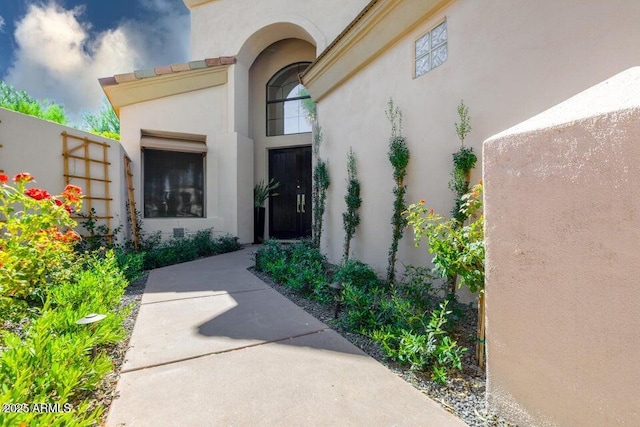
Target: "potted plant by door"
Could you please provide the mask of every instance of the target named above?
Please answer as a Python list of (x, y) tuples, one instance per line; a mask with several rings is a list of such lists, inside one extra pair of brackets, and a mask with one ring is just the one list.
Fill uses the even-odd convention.
[(271, 192), (276, 189), (281, 185), (272, 178), (266, 185), (263, 179), (255, 185), (254, 190), (254, 244), (262, 243), (264, 239), (265, 219), (265, 209), (264, 204), (268, 197), (273, 196), (278, 196), (278, 193), (273, 193)]

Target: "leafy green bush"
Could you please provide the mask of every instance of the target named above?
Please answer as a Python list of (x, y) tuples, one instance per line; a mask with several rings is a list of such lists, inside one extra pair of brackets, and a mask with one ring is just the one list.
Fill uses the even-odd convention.
[[(450, 337), (446, 327), (452, 313), (447, 308), (448, 300), (437, 307), (437, 301), (441, 301), (440, 288), (433, 285), (433, 277), (428, 269), (408, 266), (404, 281), (391, 289), (384, 286), (370, 266), (356, 260), (348, 260), (338, 267), (332, 279), (344, 285), (341, 298), (344, 308), (340, 321), (343, 328), (358, 333), (370, 336), (381, 344), (387, 355), (400, 363), (408, 364), (414, 369), (431, 370), (434, 381), (444, 382), (451, 367), (461, 369), (460, 357), (466, 350), (459, 347)], [(324, 303), (333, 303), (333, 297), (327, 285), (326, 259), (311, 242), (287, 244), (267, 240), (255, 253), (256, 269), (268, 274), (277, 282)]]
[(60, 196), (53, 196), (43, 189), (33, 187), (27, 188), (27, 184), (35, 180), (28, 172), (15, 175), (13, 186), (8, 183), (9, 179), (6, 174), (0, 173), (0, 270), (0, 319), (18, 319), (25, 315), (29, 310), (42, 305), (43, 293), (48, 286), (67, 279), (75, 256), (72, 245), (80, 238), (72, 228), (78, 224), (69, 217), (69, 212), (81, 206), (81, 189), (75, 186), (68, 185)]
[(119, 248), (114, 251), (118, 265), (128, 281), (132, 282), (143, 276), (145, 253), (141, 252), (126, 251), (120, 248)]
[(447, 293), (448, 288), (447, 283), (435, 277), (431, 269), (419, 266), (407, 265), (402, 279), (398, 284), (397, 290), (402, 297), (408, 299), (418, 312), (423, 312), (432, 311), (438, 307), (438, 304)]
[(370, 266), (358, 260), (351, 259), (339, 266), (334, 275), (334, 281), (346, 284), (350, 284), (358, 288), (365, 290), (373, 289), (381, 285), (381, 283), (376, 274)]
[(423, 331), (417, 332), (410, 329), (403, 329), (396, 326), (386, 325), (372, 334), (373, 339), (380, 343), (387, 356), (400, 363), (408, 364), (412, 370), (422, 371), (428, 369), (432, 370), (432, 380), (441, 383), (446, 382), (448, 370), (455, 369), (462, 370), (461, 357), (467, 349), (459, 347), (456, 342), (452, 340), (444, 327), (447, 322), (447, 316), (452, 313), (447, 310), (448, 300), (441, 303), (439, 308), (433, 311), (427, 324), (423, 326)]
[(326, 259), (310, 240), (285, 245), (268, 239), (263, 246), (255, 253), (256, 269), (270, 275), (273, 280), (306, 296), (327, 304), (332, 301), (333, 297), (328, 286), (328, 280), (325, 270)]
[(263, 272), (270, 273), (273, 264), (279, 261), (285, 261), (287, 257), (287, 254), (283, 245), (279, 241), (268, 239), (258, 249), (254, 255), (255, 265), (256, 270)]
[[(67, 425), (89, 426), (99, 424), (102, 407), (90, 408), (90, 394), (113, 367), (109, 358), (102, 349), (124, 338), (123, 320), (129, 308), (118, 308), (127, 282), (118, 266), (115, 256), (111, 250), (104, 255), (84, 255), (72, 266), (70, 280), (47, 288), (46, 301), (39, 316), (26, 326), (24, 336), (11, 332), (4, 332), (2, 338), (2, 352), (0, 356), (0, 404), (10, 403), (15, 404), (56, 403), (69, 412), (43, 414), (33, 413), (0, 413), (0, 425), (29, 425), (34, 426)], [(92, 325), (77, 325), (75, 321), (90, 313), (99, 313), (108, 315), (105, 319)], [(94, 346), (97, 350), (97, 357), (91, 357), (91, 350)]]
[(152, 269), (194, 260), (203, 257), (215, 255), (238, 250), (242, 247), (238, 242), (236, 237), (226, 236), (213, 237), (210, 230), (203, 230), (197, 232), (194, 236), (182, 239), (175, 239), (165, 242), (158, 241), (154, 240), (154, 245), (148, 244), (144, 244), (144, 269)]

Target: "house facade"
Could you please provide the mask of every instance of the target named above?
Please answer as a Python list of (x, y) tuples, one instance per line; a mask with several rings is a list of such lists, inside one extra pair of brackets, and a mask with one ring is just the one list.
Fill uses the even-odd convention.
[[(640, 31), (634, 23), (640, 15), (640, 4), (631, 0), (542, 2), (514, 1), (359, 0), (343, 1), (280, 0), (259, 6), (247, 0), (184, 0), (191, 11), (191, 62), (103, 78), (100, 83), (122, 121), (121, 141), (132, 160), (137, 205), (147, 231), (161, 231), (165, 236), (207, 228), (237, 235), (243, 243), (253, 240), (253, 185), (273, 178), (280, 183), (279, 195), (267, 201), (266, 235), (287, 240), (310, 235), (311, 132), (303, 110), (306, 90), (318, 104), (318, 117), (325, 136), (320, 155), (328, 160), (332, 180), (322, 246), (332, 262), (339, 262), (343, 245), (342, 216), (344, 205), (347, 151), (353, 147), (362, 183), (362, 221), (352, 245), (353, 255), (383, 272), (391, 236), (392, 171), (386, 155), (391, 127), (384, 115), (387, 102), (391, 97), (404, 113), (403, 130), (412, 154), (407, 177), (409, 202), (423, 199), (440, 213), (450, 212), (454, 197), (448, 187), (452, 154), (460, 147), (454, 128), (461, 99), (470, 109), (472, 131), (465, 142), (481, 157), (481, 141), (639, 62), (634, 42)], [(415, 249), (408, 234), (400, 244), (399, 259), (408, 264), (425, 264), (425, 251)], [(472, 177), (480, 178), (481, 159)]]
[[(384, 114), (390, 98), (403, 111), (402, 131), (411, 153), (407, 178), (409, 203), (424, 199), (427, 205), (444, 214), (451, 211), (455, 198), (449, 187), (453, 154), (461, 147), (453, 125), (460, 120), (456, 109), (462, 100), (469, 109), (472, 130), (464, 141), (480, 158), (472, 175), (473, 183), (482, 176), (482, 149), (484, 141), (639, 63), (640, 3), (634, 0), (546, 0), (534, 2), (527, 0), (274, 0), (266, 3), (243, 0), (183, 0), (191, 12), (191, 62), (103, 78), (100, 83), (121, 120), (121, 142), (132, 161), (137, 207), (143, 214), (145, 231), (159, 231), (169, 237), (208, 228), (238, 236), (241, 242), (253, 241), (253, 185), (273, 179), (280, 182), (279, 195), (268, 200), (266, 235), (283, 241), (310, 235), (312, 139), (305, 106), (310, 98), (317, 102), (317, 116), (324, 136), (319, 155), (328, 162), (331, 179), (321, 248), (331, 262), (340, 262), (344, 240), (342, 221), (345, 204), (348, 151), (354, 150), (362, 194), (361, 221), (351, 246), (353, 255), (383, 273), (391, 240), (393, 172), (387, 156), (391, 125)], [(425, 248), (415, 248), (409, 230), (400, 243), (398, 258), (401, 264), (428, 264), (430, 257)], [(528, 413), (519, 396), (513, 395), (501, 405), (515, 407), (511, 414)], [(498, 184), (493, 181), (494, 201), (500, 198)], [(520, 194), (526, 204), (527, 192)]]
[(266, 235), (286, 239), (305, 237), (310, 234), (311, 132), (302, 104), (308, 95), (301, 94), (298, 76), (359, 12), (366, 4), (364, 0), (314, 2), (278, 0), (258, 11), (254, 2), (244, 0), (185, 1), (192, 13), (192, 62), (100, 79), (101, 85), (121, 120), (121, 142), (130, 156), (136, 183), (135, 196), (138, 209), (143, 214), (145, 231), (158, 231), (170, 238), (175, 229), (188, 234), (206, 228), (238, 236), (241, 242), (253, 241), (253, 189), (256, 182), (274, 177), (280, 184), (279, 195), (268, 202)]

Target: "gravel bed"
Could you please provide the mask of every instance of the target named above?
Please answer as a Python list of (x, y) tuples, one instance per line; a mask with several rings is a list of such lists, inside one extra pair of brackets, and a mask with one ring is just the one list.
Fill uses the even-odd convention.
[(430, 380), (429, 376), (409, 370), (386, 358), (380, 346), (368, 337), (359, 334), (348, 332), (341, 328), (334, 318), (334, 307), (322, 305), (315, 301), (307, 299), (294, 291), (275, 282), (267, 275), (250, 267), (250, 271), (281, 294), (333, 329), (359, 348), (418, 389), (440, 404), (448, 411), (456, 415), (470, 426), (515, 426), (493, 414), (488, 414), (485, 398), (486, 383), (485, 372), (478, 367), (474, 359), (475, 351), (475, 340), (477, 324), (477, 309), (466, 306), (461, 306), (463, 313), (462, 319), (457, 325), (459, 329), (457, 335), (458, 344), (467, 347), (468, 351), (464, 354), (462, 361), (463, 370), (451, 372), (445, 385), (437, 384)]

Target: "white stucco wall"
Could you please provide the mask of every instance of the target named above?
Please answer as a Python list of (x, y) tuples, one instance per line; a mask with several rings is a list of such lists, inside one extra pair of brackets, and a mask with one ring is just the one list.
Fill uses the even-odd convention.
[[(462, 98), (470, 110), (472, 130), (465, 141), (480, 156), (482, 141), (495, 134), (538, 113), (620, 71), (640, 62), (640, 53), (635, 42), (640, 36), (640, 3), (628, 1), (597, 2), (576, 0), (532, 2), (524, 0), (476, 2), (460, 0), (436, 13), (319, 102), (319, 115), (325, 138), (321, 155), (328, 159), (332, 182), (329, 197), (322, 248), (333, 262), (340, 260), (344, 236), (341, 213), (345, 210), (344, 196), (346, 189), (346, 157), (350, 146), (354, 148), (362, 190), (361, 222), (352, 245), (353, 256), (375, 266), (379, 272), (385, 271), (391, 238), (392, 190), (392, 169), (387, 158), (390, 125), (385, 116), (386, 103), (391, 96), (404, 114), (403, 131), (412, 152), (407, 181), (409, 203), (425, 198), (428, 206), (447, 214), (452, 208), (453, 194), (448, 188), (452, 163), (451, 155), (460, 147), (453, 125), (458, 119), (456, 108)], [(446, 18), (448, 27), (448, 59), (443, 65), (418, 78), (413, 78), (414, 41)], [(432, 258), (425, 248), (413, 249), (412, 233), (408, 230), (399, 248), (399, 258), (403, 263), (423, 264)], [(475, 183), (480, 177), (481, 163), (471, 177)]]
[(246, 147), (252, 146), (252, 141), (235, 132), (229, 120), (230, 97), (228, 84), (213, 87), (122, 107), (120, 113), (122, 123), (121, 136), (122, 143), (130, 154), (136, 179), (135, 192), (139, 210), (142, 211), (142, 194), (143, 184), (141, 170), (142, 162), (140, 139), (142, 129), (205, 135), (208, 149), (205, 162), (206, 218), (144, 218), (144, 229), (149, 232), (160, 231), (164, 237), (172, 237), (173, 228), (184, 228), (186, 235), (200, 230), (211, 228), (218, 233), (228, 233), (238, 236), (241, 242), (248, 242), (252, 240), (252, 221), (250, 217), (252, 205), (252, 196), (247, 196), (247, 189), (239, 189), (238, 185), (252, 180), (253, 174), (251, 169), (244, 166), (253, 164), (253, 152)]
[(638, 356), (640, 352), (638, 308), (640, 304), (640, 227), (640, 186), (640, 67), (635, 67), (485, 142), (484, 147), (484, 166), (487, 266), (486, 295), (487, 313), (488, 396), (491, 407), (519, 425), (564, 426), (589, 426), (640, 425)]
[[(122, 225), (122, 233), (128, 233), (126, 202), (127, 196), (123, 160), (125, 151), (119, 142), (41, 119), (0, 108), (0, 169), (11, 177), (20, 172), (30, 172), (37, 180), (35, 186), (46, 189), (51, 194), (60, 194), (65, 186), (62, 131), (77, 137), (108, 144), (107, 156), (110, 163), (108, 171), (111, 182), (109, 186), (111, 202), (112, 230)], [(77, 159), (69, 159), (70, 174), (85, 176), (85, 161)], [(91, 194), (95, 197), (105, 197), (104, 183), (93, 181)], [(92, 178), (104, 178), (104, 165), (92, 163), (90, 172)], [(97, 159), (103, 159), (103, 147), (91, 146), (90, 157)], [(105, 215), (106, 207), (104, 201), (93, 201), (98, 215)], [(87, 184), (85, 180), (73, 178), (70, 183), (80, 186), (87, 194)], [(69, 137), (69, 147), (75, 147), (83, 142)], [(89, 203), (85, 200), (83, 209), (85, 213)], [(82, 156), (83, 152), (74, 154)], [(97, 223), (104, 224), (104, 220)]]
[[(271, 43), (286, 38), (302, 38), (317, 46), (319, 54), (331, 42), (362, 9), (369, 0), (325, 0), (321, 1), (301, 0), (275, 0), (267, 2), (258, 2), (250, 0), (217, 0), (191, 8), (191, 59), (210, 57), (238, 55), (243, 47), (252, 53), (240, 60), (250, 66), (254, 58)], [(258, 38), (250, 38), (257, 32), (279, 22), (293, 24), (289, 27), (282, 25)], [(250, 46), (244, 46), (248, 39)]]

